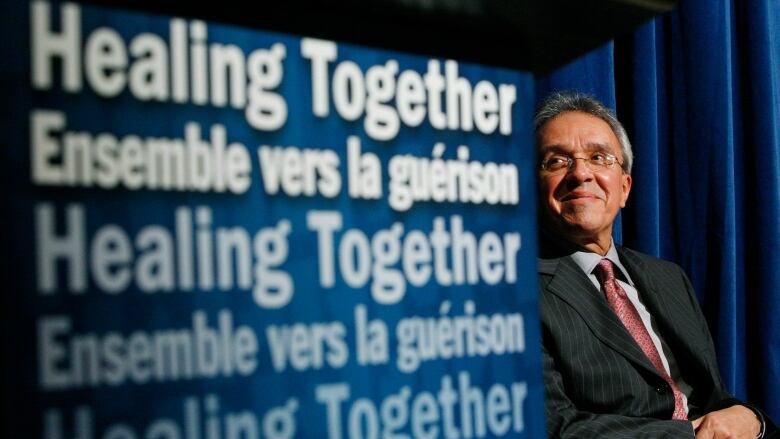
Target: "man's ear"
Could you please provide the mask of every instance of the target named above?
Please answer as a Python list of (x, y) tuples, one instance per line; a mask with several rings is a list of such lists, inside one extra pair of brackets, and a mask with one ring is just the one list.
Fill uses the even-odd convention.
[(620, 203), (621, 208), (625, 207), (631, 188), (632, 184), (632, 178), (630, 174), (623, 173), (621, 177), (622, 181), (621, 187), (622, 191), (621, 198), (621, 205)]

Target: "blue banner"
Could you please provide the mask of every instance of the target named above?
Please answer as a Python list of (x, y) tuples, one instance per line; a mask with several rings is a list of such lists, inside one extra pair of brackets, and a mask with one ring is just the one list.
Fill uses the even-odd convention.
[(56, 439), (236, 439), (308, 437), (339, 438), (544, 437), (536, 274), (535, 201), (531, 122), (533, 91), (531, 74), (210, 23), (38, 0), (3, 5), (2, 121), (5, 192), (6, 357), (14, 359), (4, 377), (4, 406), (13, 408), (5, 436)]

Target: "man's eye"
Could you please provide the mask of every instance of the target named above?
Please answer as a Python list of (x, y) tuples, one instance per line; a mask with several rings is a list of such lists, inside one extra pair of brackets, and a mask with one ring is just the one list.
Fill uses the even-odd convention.
[(554, 156), (547, 159), (547, 166), (560, 166), (565, 164), (568, 162), (566, 158), (557, 156)]
[(603, 153), (596, 153), (591, 156), (590, 160), (595, 163), (599, 163), (606, 162), (609, 160), (609, 156)]

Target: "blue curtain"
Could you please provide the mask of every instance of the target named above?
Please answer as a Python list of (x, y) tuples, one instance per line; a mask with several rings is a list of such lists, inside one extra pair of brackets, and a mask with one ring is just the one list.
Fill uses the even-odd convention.
[(553, 90), (578, 90), (591, 93), (614, 108), (627, 128), (635, 150), (634, 188), (615, 230), (616, 242), (679, 263), (689, 274), (707, 318), (715, 342), (721, 373), (732, 394), (763, 407), (775, 421), (780, 420), (780, 2), (773, 0), (681, 0), (677, 9), (642, 26), (629, 36), (614, 41), (537, 80), (536, 94), (540, 99)]

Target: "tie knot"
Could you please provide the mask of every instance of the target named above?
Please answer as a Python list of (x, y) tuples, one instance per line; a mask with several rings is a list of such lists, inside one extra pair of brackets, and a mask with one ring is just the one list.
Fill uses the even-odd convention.
[(614, 268), (613, 263), (609, 260), (605, 258), (601, 260), (598, 264), (596, 268), (596, 274), (602, 284), (606, 282), (611, 282), (615, 280)]

